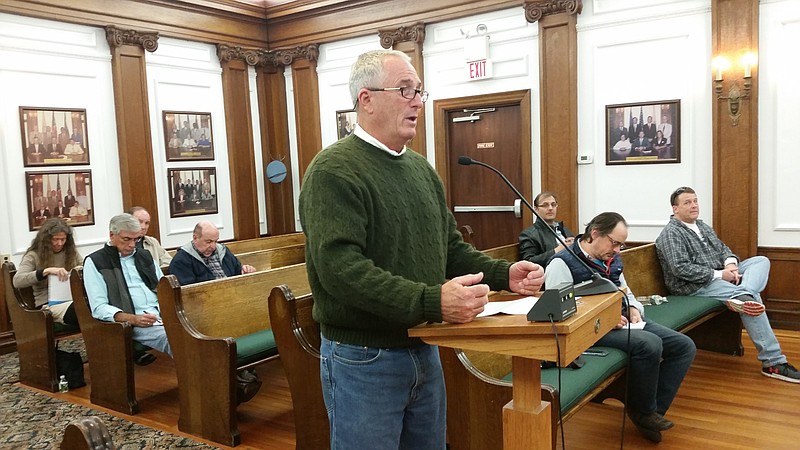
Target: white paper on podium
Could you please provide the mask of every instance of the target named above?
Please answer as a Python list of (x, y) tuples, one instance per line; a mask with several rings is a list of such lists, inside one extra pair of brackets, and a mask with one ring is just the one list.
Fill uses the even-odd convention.
[(72, 297), (69, 279), (65, 281), (60, 281), (56, 275), (48, 275), (48, 301), (51, 302), (53, 301), (58, 302), (71, 301)]
[(521, 299), (510, 301), (504, 301), (490, 302), (486, 304), (482, 313), (478, 314), (478, 317), (483, 317), (503, 313), (513, 315), (527, 315), (530, 310), (539, 298), (530, 296)]

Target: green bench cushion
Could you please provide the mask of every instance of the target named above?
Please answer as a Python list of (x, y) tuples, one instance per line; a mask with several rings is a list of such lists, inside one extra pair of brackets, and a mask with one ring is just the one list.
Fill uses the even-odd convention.
[(240, 366), (259, 361), (275, 355), (278, 353), (277, 347), (272, 330), (269, 329), (236, 338), (237, 360), (237, 365)]
[[(597, 386), (618, 370), (626, 366), (626, 353), (619, 349), (597, 346), (592, 349), (600, 349), (608, 351), (608, 355), (604, 357), (587, 355), (582, 356), (585, 362), (584, 366), (579, 369), (561, 368), (561, 388), (560, 392), (561, 412), (565, 413)], [(549, 368), (541, 370), (541, 382), (552, 386), (558, 389), (558, 368)], [(503, 378), (508, 381), (512, 380), (512, 373)]]
[(678, 330), (713, 311), (722, 310), (726, 308), (722, 302), (708, 297), (690, 296), (667, 296), (668, 302), (660, 305), (651, 305), (645, 306), (645, 321), (653, 321), (659, 324), (670, 328), (674, 330)]

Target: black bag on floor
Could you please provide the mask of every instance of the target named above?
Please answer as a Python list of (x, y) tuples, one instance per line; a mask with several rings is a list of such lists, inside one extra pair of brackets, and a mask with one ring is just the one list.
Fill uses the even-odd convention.
[(80, 353), (67, 352), (62, 350), (56, 349), (56, 366), (58, 378), (59, 376), (64, 375), (70, 389), (73, 389), (85, 386), (83, 362)]

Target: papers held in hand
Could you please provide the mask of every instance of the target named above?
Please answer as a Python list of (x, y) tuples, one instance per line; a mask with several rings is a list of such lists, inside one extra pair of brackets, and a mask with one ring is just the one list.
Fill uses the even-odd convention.
[(60, 281), (57, 275), (48, 275), (48, 305), (55, 305), (69, 301), (72, 301), (72, 296), (69, 279), (65, 281)]

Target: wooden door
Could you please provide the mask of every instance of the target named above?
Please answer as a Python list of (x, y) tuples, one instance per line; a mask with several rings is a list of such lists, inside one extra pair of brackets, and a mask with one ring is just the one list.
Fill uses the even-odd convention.
[(458, 163), (459, 156), (466, 156), (493, 166), (501, 172), (530, 200), (531, 190), (530, 145), (530, 104), (528, 91), (515, 92), (440, 101), (434, 106), (437, 111), (435, 120), (443, 131), (444, 140), (441, 151), (437, 142), (437, 166), (446, 186), (449, 204), (459, 226), (470, 225), (474, 232), (473, 238), (477, 248), (485, 249), (517, 242), (519, 234), (526, 223), (531, 223), (531, 214), (498, 175), (489, 169), (476, 165), (465, 166)]

